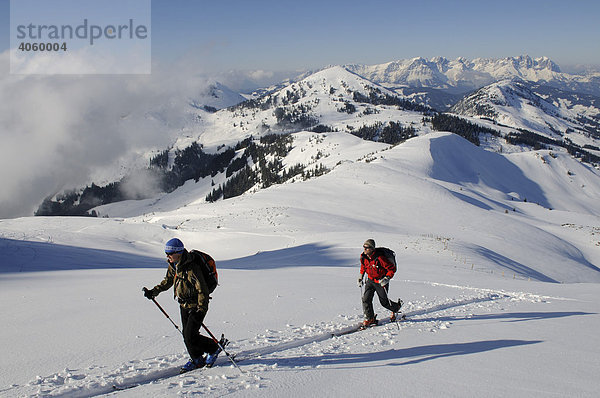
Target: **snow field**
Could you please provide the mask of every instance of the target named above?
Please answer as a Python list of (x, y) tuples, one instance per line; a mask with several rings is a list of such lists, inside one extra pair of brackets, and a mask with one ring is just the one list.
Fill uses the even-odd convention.
[[(281, 392), (294, 397), (309, 393), (326, 396), (342, 393), (349, 394), (364, 382), (363, 377), (381, 377), (386, 380), (399, 378), (412, 396), (444, 391), (459, 397), (467, 387), (474, 396), (484, 392), (489, 395), (543, 396), (552, 391), (565, 391), (566, 385), (544, 375), (560, 365), (563, 377), (573, 381), (579, 396), (592, 396), (593, 380), (585, 378), (597, 367), (590, 352), (583, 351), (576, 337), (581, 334), (592, 344), (597, 338), (590, 338), (585, 331), (599, 324), (598, 303), (585, 301), (585, 294), (598, 294), (598, 285), (560, 285), (508, 279), (495, 275), (450, 267), (437, 269), (424, 249), (421, 263), (405, 264), (392, 282), (391, 297), (400, 296), (405, 301), (404, 310), (409, 319), (397, 324), (385, 322), (382, 326), (338, 337), (330, 336), (362, 321), (359, 289), (355, 285), (357, 270), (349, 267), (290, 267), (268, 270), (221, 270), (222, 286), (215, 292), (206, 324), (215, 334), (223, 332), (233, 341), (227, 350), (235, 354), (245, 374), (241, 374), (223, 355), (215, 367), (178, 376), (178, 367), (187, 360), (180, 335), (156, 308), (142, 296), (139, 286), (146, 280), (157, 281), (163, 275), (158, 269), (57, 271), (49, 273), (11, 274), (6, 279), (23, 281), (42, 296), (57, 288), (64, 294), (61, 302), (43, 302), (27, 312), (35, 319), (47, 317), (47, 321), (35, 325), (45, 333), (32, 335), (29, 331), (30, 318), (19, 319), (1, 335), (10, 337), (10, 347), (24, 347), (33, 339), (52, 348), (28, 347), (37, 360), (27, 362), (27, 367), (5, 368), (4, 395), (13, 396), (90, 396), (111, 392), (113, 384), (122, 386), (141, 385), (118, 393), (123, 396), (161, 396), (209, 393), (218, 396), (234, 393), (244, 396), (278, 396)], [(89, 301), (104, 299), (105, 310), (94, 310), (90, 319), (89, 302), (67, 299), (81, 296), (81, 290), (87, 291)], [(415, 379), (426, 368), (442, 366), (437, 362), (445, 363), (435, 388), (431, 387), (430, 375)], [(178, 324), (177, 306), (165, 292), (158, 299)], [(94, 290), (100, 275), (115, 281), (110, 295)], [(6, 362), (21, 364), (23, 350), (5, 355)], [(261, 286), (244, 300), (247, 290), (239, 290), (244, 285)], [(380, 320), (389, 314), (374, 301)], [(455, 284), (454, 280), (470, 280), (470, 285)], [(477, 375), (497, 380), (470, 380)], [(411, 279), (418, 275), (429, 275), (429, 280)], [(564, 362), (580, 364), (572, 368), (563, 368)], [(562, 363), (552, 359), (559, 351)], [(67, 274), (79, 285), (74, 288)], [(508, 383), (516, 376), (520, 383)]]

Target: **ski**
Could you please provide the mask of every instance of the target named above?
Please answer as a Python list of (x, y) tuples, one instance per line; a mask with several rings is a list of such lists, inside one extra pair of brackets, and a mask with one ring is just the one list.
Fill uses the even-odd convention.
[(362, 323), (358, 325), (358, 331), (385, 325), (386, 324), (392, 323), (396, 323), (407, 320), (406, 315), (406, 314), (397, 311), (396, 316), (392, 321), (392, 319), (388, 320), (377, 320), (377, 322), (378, 323), (365, 326)]
[[(227, 353), (224, 348), (229, 345), (230, 341), (223, 336), (225, 335), (221, 335), (221, 339), (218, 341), (219, 349), (215, 354), (213, 358), (202, 365), (192, 369), (186, 369), (182, 367), (178, 368), (171, 368), (165, 372), (161, 372), (157, 377), (153, 377), (141, 382), (136, 382), (129, 384), (118, 385), (113, 383), (112, 388), (115, 391), (119, 391), (126, 390), (154, 382), (159, 381), (180, 375), (186, 374), (193, 371), (205, 369), (209, 369), (215, 366), (220, 352), (224, 352), (232, 363), (243, 373), (235, 361), (236, 355)], [(176, 369), (178, 373), (174, 373)]]
[[(349, 326), (330, 333), (328, 337), (339, 337), (353, 333), (371, 328), (386, 325), (392, 322), (389, 320), (380, 320), (377, 325), (372, 325), (365, 327), (361, 324)], [(396, 322), (403, 321), (407, 319), (405, 314), (401, 314), (401, 316), (399, 312)]]
[(202, 366), (192, 369), (188, 369), (188, 370), (181, 368), (180, 367), (179, 372), (180, 376), (182, 374), (189, 373), (189, 372), (204, 368), (211, 368), (207, 366)]
[[(307, 337), (298, 341), (290, 342), (286, 342), (274, 347), (265, 347), (261, 349), (255, 349), (248, 351), (241, 352), (228, 355), (228, 359), (234, 363), (245, 361), (275, 352), (287, 349), (301, 346), (305, 344), (321, 341), (334, 337), (339, 337), (350, 334), (373, 327), (383, 326), (393, 322), (388, 319), (380, 320), (377, 325), (372, 325), (362, 330), (362, 324), (356, 325), (352, 325), (344, 327), (335, 331), (324, 333), (320, 335)], [(114, 391), (126, 390), (166, 379), (197, 370), (210, 369), (210, 367), (206, 366), (194, 369), (179, 374), (180, 368), (174, 368), (170, 369), (158, 376), (150, 378), (144, 381), (121, 385), (115, 384), (112, 387)], [(405, 314), (399, 312), (395, 322), (403, 321), (407, 319)], [(226, 364), (220, 358), (218, 363)]]
[(185, 371), (180, 368), (174, 368), (170, 369), (167, 373), (160, 376), (149, 379), (142, 382), (136, 382), (129, 384), (122, 384), (124, 385), (114, 384), (112, 386), (113, 391), (120, 391), (127, 390), (151, 383), (156, 382), (185, 374), (195, 371), (205, 369), (209, 369), (204, 366), (193, 369)]
[(137, 387), (141, 385), (142, 384), (134, 384), (121, 386), (114, 384), (112, 386), (113, 390), (118, 391), (122, 391)]
[(360, 324), (359, 323), (357, 331), (365, 330), (367, 329), (374, 328), (381, 325), (377, 324), (373, 324), (365, 326), (366, 325)]

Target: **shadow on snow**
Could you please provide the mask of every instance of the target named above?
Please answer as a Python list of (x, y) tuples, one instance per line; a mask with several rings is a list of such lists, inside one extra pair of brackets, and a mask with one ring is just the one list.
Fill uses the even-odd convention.
[[(453, 134), (433, 139), (430, 144), (430, 151), (433, 162), (433, 167), (431, 173), (432, 178), (459, 185), (472, 184), (483, 184), (495, 190), (508, 194), (515, 191), (520, 197), (539, 204), (547, 208), (551, 207), (541, 187), (534, 181), (525, 176), (520, 168), (508, 160), (505, 156), (476, 147), (461, 137)], [(455, 193), (459, 198), (484, 209), (489, 209), (489, 206), (479, 201)]]
[[(486, 340), (473, 342), (429, 345), (399, 349), (394, 349), (383, 351), (363, 353), (355, 353), (325, 354), (321, 355), (279, 358), (273, 358), (254, 360), (252, 363), (268, 365), (276, 364), (280, 367), (289, 365), (290, 367), (307, 366), (313, 367), (320, 366), (332, 366), (351, 365), (345, 368), (364, 368), (369, 366), (364, 363), (386, 361), (385, 364), (371, 366), (401, 366), (410, 365), (447, 357), (467, 355), (481, 353), (499, 349), (523, 346), (542, 343), (542, 340)], [(389, 360), (398, 360), (390, 364)]]
[(477, 247), (474, 251), (482, 256), (494, 262), (499, 266), (517, 274), (527, 276), (543, 282), (547, 282), (558, 283), (558, 281), (525, 265), (484, 247)]
[[(543, 282), (559, 283), (560, 281), (554, 279), (534, 269), (500, 254), (487, 248), (479, 246), (475, 246), (474, 251), (497, 264), (499, 266), (517, 274), (527, 276)], [(600, 272), (600, 268), (589, 262), (579, 250), (574, 247), (570, 246), (572, 250), (564, 255), (573, 261), (573, 268), (575, 271), (575, 267), (582, 267), (596, 272)]]
[(473, 320), (492, 320), (490, 319), (502, 320), (502, 322), (520, 322), (534, 320), (538, 320), (560, 318), (574, 316), (595, 315), (595, 313), (581, 312), (524, 312), (520, 313), (485, 314), (468, 316), (446, 316), (414, 319), (410, 322), (450, 321)]
[(38, 242), (0, 238), (0, 273), (36, 272), (45, 271), (88, 269), (141, 268), (164, 268), (165, 261), (161, 258), (108, 250), (87, 248), (43, 242)]
[(229, 260), (218, 261), (217, 267), (225, 269), (269, 269), (304, 266), (345, 267), (357, 266), (360, 253), (360, 248), (356, 251), (351, 250), (345, 255), (341, 255), (339, 248), (330, 245), (318, 244), (305, 244), (298, 246), (270, 251), (260, 252), (253, 255)]
[[(90, 269), (166, 268), (166, 263), (161, 256), (146, 256), (137, 254), (101, 249), (96, 249), (51, 243), (0, 238), (0, 273), (10, 273)], [(217, 260), (217, 267), (221, 269), (270, 269), (303, 266), (333, 266), (344, 267), (356, 265), (359, 253), (352, 251), (346, 256), (340, 255), (340, 250), (330, 245), (312, 244), (305, 244), (299, 246), (271, 251), (259, 252), (253, 255), (229, 260)]]

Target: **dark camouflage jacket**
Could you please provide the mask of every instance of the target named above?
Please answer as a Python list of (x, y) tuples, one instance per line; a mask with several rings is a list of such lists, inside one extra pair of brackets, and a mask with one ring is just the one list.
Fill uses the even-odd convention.
[(188, 309), (195, 309), (207, 313), (209, 300), (209, 291), (200, 268), (202, 259), (195, 254), (184, 250), (180, 261), (176, 264), (169, 263), (168, 269), (165, 277), (161, 283), (155, 286), (152, 290), (155, 294), (168, 290), (172, 286), (174, 286), (174, 295), (182, 307)]

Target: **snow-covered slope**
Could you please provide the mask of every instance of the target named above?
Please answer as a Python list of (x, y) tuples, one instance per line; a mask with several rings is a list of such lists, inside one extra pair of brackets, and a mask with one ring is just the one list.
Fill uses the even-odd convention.
[(532, 90), (539, 96), (554, 104), (563, 108), (571, 110), (579, 114), (589, 118), (595, 119), (596, 121), (600, 120), (600, 97), (588, 94), (585, 94), (585, 91), (580, 92), (563, 90), (544, 84), (532, 84)]
[[(333, 170), (321, 177), (288, 183), (210, 204), (203, 200), (204, 181), (190, 183), (152, 203), (132, 202), (111, 205), (112, 218), (36, 217), (0, 221), (0, 307), (6, 320), (0, 328), (4, 344), (0, 390), (4, 396), (92, 396), (113, 392), (113, 385), (133, 388), (114, 392), (116, 396), (228, 395), (253, 397), (347, 395), (482, 396), (542, 397), (553, 394), (592, 397), (597, 391), (599, 342), (594, 332), (600, 325), (599, 288), (600, 174), (566, 154), (541, 151), (505, 155), (486, 151), (448, 132), (424, 134), (395, 147), (359, 139), (346, 133), (297, 132), (286, 162), (308, 161), (316, 155)], [(244, 375), (221, 357), (216, 367), (179, 376), (176, 369), (187, 360), (180, 335), (156, 308), (142, 296), (141, 287), (157, 284), (164, 276), (163, 242), (176, 235), (189, 247), (207, 251), (217, 259), (221, 285), (214, 294), (206, 324), (216, 334), (225, 333), (232, 341), (229, 351), (236, 354)], [(395, 250), (400, 267), (391, 285), (391, 295), (403, 298), (409, 321), (331, 338), (361, 321), (360, 290), (356, 286), (358, 254), (366, 237)], [(178, 324), (177, 307), (168, 291), (157, 299)], [(403, 383), (365, 383), (379, 378)], [(377, 306), (380, 320), (389, 314)]]
[[(4, 317), (11, 317), (10, 328), (0, 326), (4, 344), (0, 383), (3, 397), (86, 397), (109, 393), (118, 397), (218, 396), (251, 397), (354, 396), (431, 396), (544, 397), (553, 395), (594, 397), (597, 391), (598, 337), (593, 331), (600, 325), (597, 284), (560, 285), (518, 280), (465, 269), (438, 241), (424, 237), (409, 241), (410, 247), (402, 250), (402, 266), (391, 287), (392, 294), (403, 297), (409, 320), (331, 339), (331, 333), (346, 330), (360, 320), (360, 300), (355, 267), (283, 266), (268, 270), (221, 268), (222, 285), (214, 294), (206, 324), (215, 333), (225, 333), (232, 341), (227, 351), (235, 354), (244, 374), (232, 367), (223, 355), (215, 367), (177, 376), (178, 367), (187, 360), (180, 335), (151, 302), (141, 296), (140, 285), (155, 283), (163, 277), (162, 269), (60, 271), (5, 275), (2, 280)], [(166, 292), (157, 299), (178, 324), (177, 306)], [(402, 382), (366, 383), (377, 378)], [(113, 385), (132, 388), (115, 392)], [(388, 314), (376, 307), (381, 319)]]
[(510, 79), (492, 84), (482, 88), (467, 96), (453, 107), (451, 112), (466, 116), (482, 116), (490, 118), (502, 124), (537, 131), (542, 131), (549, 135), (562, 133), (573, 124), (574, 120), (568, 125), (566, 119), (567, 113), (547, 102), (531, 91), (524, 81)]
[[(450, 239), (469, 255), (489, 263), (485, 253), (492, 250), (506, 260), (487, 264), (498, 270), (510, 269), (525, 277), (565, 282), (588, 281), (599, 278), (590, 249), (548, 231), (563, 224), (590, 225), (600, 214), (596, 198), (600, 196), (600, 182), (598, 171), (577, 161), (566, 154), (541, 151), (504, 155), (486, 151), (453, 134), (433, 133), (412, 139), (396, 147), (364, 141), (345, 133), (320, 134), (303, 132), (295, 134), (294, 148), (285, 160), (289, 164), (313, 158), (320, 152), (319, 161), (332, 169), (327, 175), (305, 181), (296, 180), (231, 199), (208, 204), (204, 199), (211, 178), (189, 183), (170, 194), (148, 201), (114, 203), (99, 213), (121, 218), (134, 231), (138, 228), (160, 231), (150, 243), (158, 246), (169, 234), (176, 233), (197, 244), (213, 241), (219, 257), (232, 258), (254, 254), (224, 243), (229, 239), (252, 239), (262, 251), (323, 241), (343, 246), (345, 233), (339, 231), (362, 231), (366, 234), (390, 235), (405, 234), (432, 234)], [(112, 222), (99, 220), (90, 224), (89, 231), (115, 228)], [(62, 230), (69, 231), (70, 219), (59, 219)], [(51, 226), (55, 221), (41, 218), (40, 223)], [(526, 245), (528, 250), (514, 252), (514, 248)], [(2, 225), (10, 229), (14, 222), (7, 220)], [(77, 240), (95, 239), (82, 235)], [(531, 238), (523, 242), (522, 235)]]

